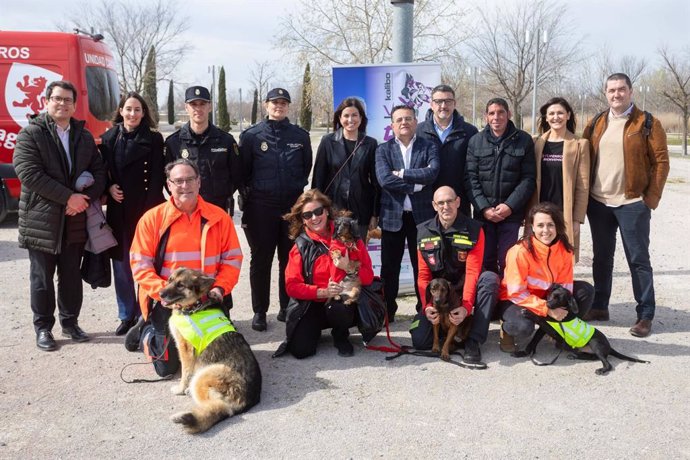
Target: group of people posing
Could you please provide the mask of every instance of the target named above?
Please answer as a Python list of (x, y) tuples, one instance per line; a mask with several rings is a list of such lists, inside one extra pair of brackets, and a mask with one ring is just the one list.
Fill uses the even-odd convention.
[[(315, 354), (322, 330), (330, 328), (339, 356), (354, 354), (348, 331), (360, 321), (356, 307), (334, 300), (344, 289), (334, 277), (335, 264), (329, 251), (334, 245), (334, 219), (341, 214), (355, 218), (358, 241), (344, 249), (344, 260), (359, 262), (358, 278), (365, 287), (375, 279), (365, 242), (369, 231), (381, 227), (381, 275), (389, 321), (395, 321), (401, 264), (406, 243), (416, 282), (417, 313), (409, 329), (415, 349), (431, 349), (432, 327), (440, 319), (425, 290), (433, 278), (446, 278), (460, 301), (451, 311), (450, 321), (459, 326), (466, 364), (481, 365), (480, 346), (486, 341), (490, 320), (501, 320), (501, 350), (510, 351), (530, 338), (535, 326), (522, 309), (560, 321), (567, 311), (547, 305), (546, 292), (556, 282), (573, 292), (582, 319), (608, 321), (616, 234), (620, 229), (637, 305), (637, 320), (629, 332), (641, 338), (651, 333), (655, 302), (649, 247), (651, 209), (657, 208), (669, 169), (665, 131), (657, 119), (635, 107), (631, 80), (619, 72), (607, 78), (604, 90), (610, 108), (590, 120), (581, 139), (576, 136), (576, 116), (565, 98), (552, 98), (540, 108), (539, 136), (534, 139), (513, 124), (508, 103), (500, 97), (486, 102), (486, 125), (480, 132), (457, 112), (454, 89), (440, 84), (431, 92), (431, 108), (419, 124), (414, 108), (396, 105), (390, 113), (394, 137), (383, 144), (366, 135), (367, 118), (363, 104), (358, 98), (345, 98), (334, 111), (333, 132), (323, 137), (313, 162), (309, 134), (287, 120), (290, 94), (283, 88), (269, 90), (265, 102), (267, 118), (241, 133), (239, 143), (208, 121), (212, 106), (207, 88), (196, 86), (187, 89), (184, 102), (190, 121), (164, 141), (157, 131), (145, 100), (136, 93), (126, 94), (120, 101), (113, 128), (103, 135), (99, 151), (83, 123), (72, 118), (77, 91), (69, 82), (52, 82), (46, 91), (47, 109), (20, 132), (13, 161), (22, 185), (19, 221), (19, 245), (28, 248), (31, 267), (31, 304), (39, 349), (57, 349), (51, 330), (55, 322), (54, 272), (58, 271), (58, 304), (63, 335), (80, 342), (90, 339), (77, 323), (82, 300), (79, 265), (86, 240), (84, 212), (90, 203), (107, 196), (107, 219), (119, 243), (111, 252), (120, 323), (116, 330), (129, 350), (143, 349), (159, 359), (154, 363), (160, 376), (175, 372), (177, 364), (166, 329), (170, 310), (161, 305), (159, 293), (177, 267), (197, 268), (217, 279), (208, 296), (229, 311), (233, 303), (231, 293), (239, 278), (242, 254), (232, 221), (233, 195), (238, 190), (242, 224), (251, 252), (249, 275), (253, 310), (252, 329), (266, 331), (273, 258), (277, 250), (279, 269), (279, 305), (277, 320), (286, 322), (286, 339), (277, 352), (303, 358)], [(579, 256), (580, 227), (587, 216), (592, 234), (594, 285), (573, 279), (573, 266)], [(95, 179), (90, 187), (78, 192), (74, 184), (87, 171)], [(162, 188), (166, 187), (171, 197), (165, 202)]]

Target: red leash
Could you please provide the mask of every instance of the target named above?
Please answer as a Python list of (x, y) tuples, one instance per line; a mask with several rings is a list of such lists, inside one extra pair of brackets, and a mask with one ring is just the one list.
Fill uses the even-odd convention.
[(387, 353), (405, 353), (409, 347), (400, 345), (393, 341), (390, 334), (389, 320), (387, 310), (384, 317), (385, 321), (386, 334), (388, 341), (391, 346), (378, 346), (366, 344), (366, 349), (372, 350), (379, 351)]

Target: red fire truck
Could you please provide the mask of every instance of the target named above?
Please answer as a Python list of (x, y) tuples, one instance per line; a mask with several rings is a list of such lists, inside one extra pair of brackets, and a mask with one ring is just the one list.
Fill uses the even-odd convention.
[(86, 121), (86, 127), (97, 138), (108, 128), (119, 99), (119, 86), (112, 55), (100, 36), (79, 31), (73, 33), (0, 31), (0, 223), (8, 213), (17, 210), (20, 187), (12, 162), (18, 132), (28, 124), (29, 116), (46, 110), (45, 90), (50, 81), (67, 80), (73, 83), (79, 91), (74, 117)]

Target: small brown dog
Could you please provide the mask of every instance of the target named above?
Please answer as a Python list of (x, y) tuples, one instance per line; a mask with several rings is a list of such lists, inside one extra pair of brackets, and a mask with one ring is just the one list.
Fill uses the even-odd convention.
[[(440, 354), (441, 359), (446, 361), (450, 360), (450, 354), (454, 345), (454, 340), (459, 328), (450, 321), (450, 312), (458, 306), (459, 302), (455, 291), (447, 280), (442, 278), (437, 278), (432, 280), (427, 287), (427, 299), (431, 299), (431, 304), (437, 311), (439, 315), (439, 322), (433, 326), (433, 341), (432, 352)], [(446, 333), (445, 340), (442, 347), (440, 345), (440, 337), (441, 327)]]
[(197, 405), (190, 411), (181, 412), (170, 417), (173, 422), (182, 424), (188, 433), (199, 433), (207, 430), (220, 420), (246, 411), (259, 402), (262, 383), (262, 377), (258, 363), (247, 342), (213, 300), (201, 303), (216, 280), (198, 271), (179, 267), (171, 275), (165, 288), (159, 292), (165, 307), (173, 309), (173, 313), (169, 321), (170, 330), (178, 349), (181, 363), (181, 377), (179, 385), (170, 389), (174, 394), (184, 395), (188, 390)]
[(331, 275), (331, 279), (340, 283), (343, 288), (342, 293), (334, 297), (335, 300), (340, 300), (345, 297), (344, 305), (350, 305), (357, 302), (361, 291), (361, 281), (359, 277), (359, 271), (360, 263), (357, 259), (357, 249), (356, 244), (359, 237), (357, 231), (357, 222), (350, 217), (344, 216), (336, 217), (334, 224), (335, 230), (330, 250), (330, 255), (336, 269)]

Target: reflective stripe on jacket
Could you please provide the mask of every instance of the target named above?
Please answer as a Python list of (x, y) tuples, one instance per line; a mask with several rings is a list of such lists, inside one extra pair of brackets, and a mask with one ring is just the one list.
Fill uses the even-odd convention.
[(508, 251), (506, 258), (506, 267), (500, 290), (500, 300), (507, 300), (536, 314), (543, 317), (547, 316), (548, 307), (545, 300), (549, 287), (554, 283), (560, 284), (573, 293), (573, 256), (560, 241), (548, 246), (540, 242), (536, 237), (532, 236), (532, 242), (535, 252), (535, 256), (530, 252), (524, 242), (520, 241)]
[(236, 332), (234, 325), (220, 309), (214, 308), (196, 312), (190, 315), (184, 314), (174, 310), (170, 320), (179, 333), (194, 347), (196, 356), (198, 356), (218, 337), (227, 332)]
[(595, 328), (578, 318), (576, 317), (571, 320), (566, 322), (562, 322), (546, 321), (565, 341), (571, 348), (581, 348), (587, 345), (594, 333)]
[[(130, 250), (130, 262), (134, 279), (139, 287), (139, 302), (144, 318), (148, 318), (148, 298), (160, 300), (159, 292), (167, 283), (167, 277), (176, 269), (182, 267), (200, 270), (216, 279), (214, 286), (221, 287), (226, 295), (230, 293), (238, 281), (242, 260), (242, 254), (239, 241), (231, 218), (224, 210), (205, 201), (199, 195), (197, 208), (189, 218), (174, 206), (172, 197), (166, 202), (147, 211), (139, 221)], [(155, 255), (161, 237), (169, 227), (170, 234), (166, 247), (161, 273), (156, 273), (154, 266)], [(189, 230), (192, 219), (199, 223), (194, 230)], [(203, 219), (204, 225), (199, 225)]]

